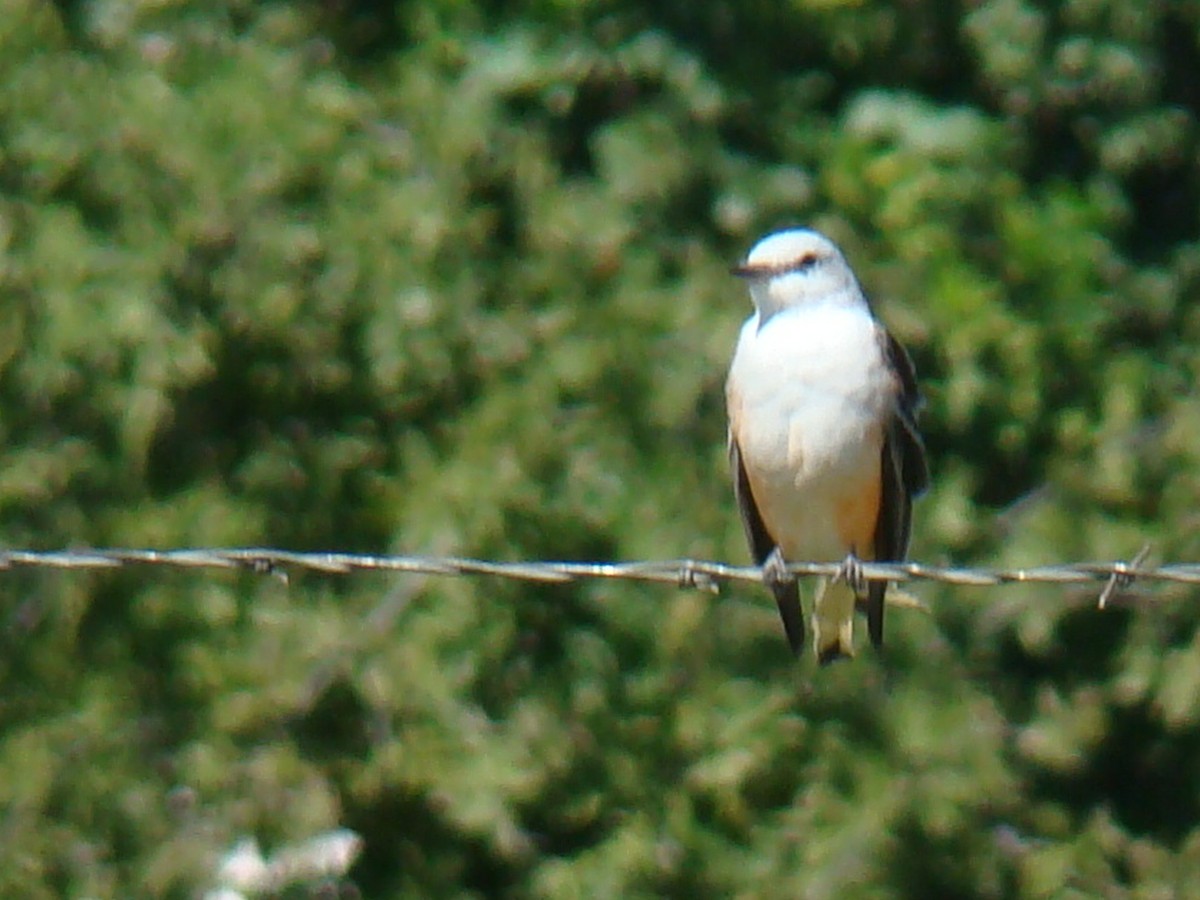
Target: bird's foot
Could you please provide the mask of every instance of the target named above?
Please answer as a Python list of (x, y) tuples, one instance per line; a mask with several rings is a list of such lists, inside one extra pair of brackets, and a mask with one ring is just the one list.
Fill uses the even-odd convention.
[(856, 596), (863, 596), (867, 591), (867, 580), (864, 575), (861, 562), (852, 550), (842, 562), (833, 577), (834, 582), (842, 582), (846, 584), (852, 589)]
[(789, 586), (797, 580), (795, 575), (789, 570), (780, 548), (776, 546), (775, 548), (762, 564), (762, 576), (764, 584), (774, 592), (777, 588)]

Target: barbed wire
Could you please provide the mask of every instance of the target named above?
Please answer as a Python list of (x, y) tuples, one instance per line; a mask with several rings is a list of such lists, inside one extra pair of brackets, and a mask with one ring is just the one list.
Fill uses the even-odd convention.
[[(480, 575), (547, 583), (567, 583), (590, 579), (611, 579), (670, 584), (715, 592), (724, 582), (762, 582), (761, 568), (690, 559), (624, 562), (573, 562), (569, 561), (501, 562), (450, 556), (371, 555), (334, 552), (300, 552), (260, 548), (214, 548), (162, 550), (117, 548), (49, 551), (0, 550), (0, 571), (24, 568), (91, 570), (136, 566), (162, 566), (186, 569), (239, 569), (286, 578), (290, 569), (329, 574), (346, 574), (362, 570), (448, 576)], [(918, 562), (882, 563), (860, 562), (862, 577), (868, 581), (904, 582), (918, 580), (973, 587), (1034, 583), (1075, 585), (1105, 583), (1098, 599), (1101, 609), (1136, 580), (1200, 585), (1200, 562), (1143, 567), (1150, 550), (1147, 545), (1130, 561), (1079, 562), (1019, 568), (978, 568), (930, 565)], [(796, 575), (836, 577), (843, 574), (843, 563), (789, 562), (788, 569)]]

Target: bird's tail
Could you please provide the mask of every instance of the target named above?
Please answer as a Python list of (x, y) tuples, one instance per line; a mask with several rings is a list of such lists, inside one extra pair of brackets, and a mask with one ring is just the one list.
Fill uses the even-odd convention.
[(822, 577), (817, 586), (811, 619), (814, 636), (814, 646), (819, 662), (823, 665), (842, 658), (848, 658), (854, 656), (853, 639), (853, 618), (856, 605), (856, 595), (851, 586), (842, 581), (834, 582)]

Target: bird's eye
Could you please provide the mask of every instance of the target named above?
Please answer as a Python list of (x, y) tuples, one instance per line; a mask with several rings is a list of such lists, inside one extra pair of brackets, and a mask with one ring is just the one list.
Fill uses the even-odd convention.
[(818, 258), (816, 254), (810, 253), (799, 258), (796, 264), (797, 271), (807, 271), (813, 268), (818, 263)]

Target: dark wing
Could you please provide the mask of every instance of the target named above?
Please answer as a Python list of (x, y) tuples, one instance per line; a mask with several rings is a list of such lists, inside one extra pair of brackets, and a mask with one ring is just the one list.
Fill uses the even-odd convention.
[[(885, 430), (881, 459), (881, 501), (874, 542), (874, 560), (883, 562), (900, 561), (906, 556), (910, 537), (912, 500), (929, 486), (929, 472), (923, 444), (917, 429), (916, 418), (920, 403), (914, 367), (906, 350), (881, 326), (879, 336), (886, 358), (898, 381), (899, 389), (895, 411)], [(873, 580), (868, 586), (867, 611), (869, 637), (876, 648), (882, 646), (884, 610), (887, 582)]]
[(918, 431), (916, 420), (922, 401), (918, 388), (914, 366), (906, 350), (892, 335), (880, 326), (879, 331), (888, 363), (898, 379), (900, 386), (895, 419), (902, 429), (898, 437), (902, 481), (912, 497), (918, 496), (926, 490), (929, 484), (930, 476), (923, 442)]
[[(753, 558), (757, 565), (762, 566), (776, 549), (776, 543), (766, 529), (753, 496), (737, 442), (730, 433), (728, 445), (731, 472), (733, 477), (735, 497)], [(803, 648), (805, 633), (800, 602), (798, 581), (792, 580), (786, 583), (769, 582), (768, 585), (774, 595), (784, 627), (786, 636), (793, 653), (799, 654)]]

